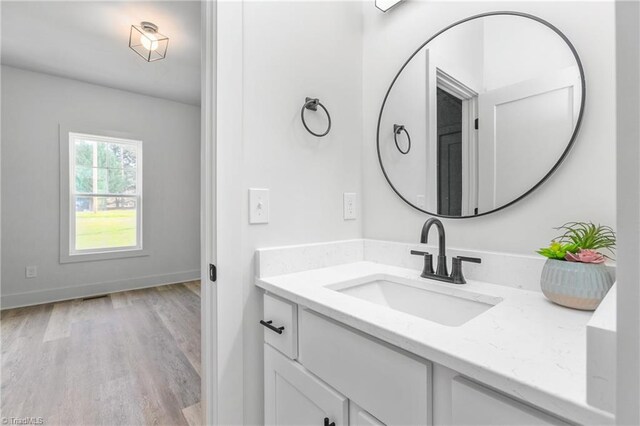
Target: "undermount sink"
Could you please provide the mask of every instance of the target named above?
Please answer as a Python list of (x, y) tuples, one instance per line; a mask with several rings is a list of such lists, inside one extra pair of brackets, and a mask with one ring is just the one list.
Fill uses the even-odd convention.
[(449, 289), (445, 288), (425, 288), (426, 283), (408, 281), (404, 282), (386, 277), (376, 277), (365, 281), (353, 282), (330, 286), (332, 290), (395, 310), (399, 311), (447, 326), (460, 326), (491, 308), (500, 302), (501, 298), (470, 292), (453, 287)]

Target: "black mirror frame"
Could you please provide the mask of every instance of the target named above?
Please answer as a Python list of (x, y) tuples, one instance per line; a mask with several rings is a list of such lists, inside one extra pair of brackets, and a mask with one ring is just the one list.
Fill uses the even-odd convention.
[[(520, 201), (532, 193), (548, 180), (566, 159), (576, 140), (583, 120), (586, 98), (586, 84), (584, 68), (576, 49), (567, 37), (556, 27), (550, 23), (536, 16), (526, 13), (511, 11), (495, 11), (474, 15), (456, 22), (439, 31), (422, 44), (404, 63), (392, 81), (386, 93), (381, 106), (377, 124), (376, 145), (379, 163), (384, 176), (391, 188), (403, 201), (415, 209), (428, 215), (450, 219), (464, 219), (480, 217), (502, 210)], [(395, 188), (386, 172), (382, 159), (380, 145), (380, 136), (381, 120), (388, 97), (395, 83), (403, 71), (412, 59), (429, 43), (441, 34), (452, 28), (469, 21), (485, 17), (501, 15), (516, 16), (534, 20), (546, 26), (555, 32), (569, 47), (575, 59), (579, 69), (582, 88), (580, 110), (576, 124), (568, 145), (556, 163), (542, 179), (527, 191), (513, 200), (499, 207), (489, 211), (467, 216), (457, 216), (443, 215), (427, 211), (415, 205), (409, 201)]]

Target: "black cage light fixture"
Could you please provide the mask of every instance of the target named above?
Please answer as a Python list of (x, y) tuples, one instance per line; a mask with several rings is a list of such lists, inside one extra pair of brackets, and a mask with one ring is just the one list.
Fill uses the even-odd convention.
[(145, 60), (151, 62), (165, 58), (168, 44), (169, 38), (163, 35), (158, 32), (158, 26), (150, 22), (143, 21), (138, 25), (132, 25), (130, 32), (129, 47)]

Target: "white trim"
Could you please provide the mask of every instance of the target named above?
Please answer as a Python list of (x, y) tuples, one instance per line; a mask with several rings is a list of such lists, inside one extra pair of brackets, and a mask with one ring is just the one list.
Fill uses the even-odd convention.
[(218, 396), (224, 390), (219, 386), (218, 371), (218, 295), (217, 284), (210, 282), (208, 274), (209, 263), (217, 264), (216, 251), (216, 151), (216, 86), (217, 4), (216, 0), (202, 0), (201, 5), (201, 198), (201, 239), (200, 243), (201, 251), (201, 356), (202, 361), (201, 384), (201, 396), (202, 418), (204, 425), (218, 425)]
[(134, 249), (136, 248), (128, 250), (124, 249), (109, 251), (103, 251), (70, 255), (66, 253), (61, 253), (59, 261), (61, 264), (85, 262), (101, 261), (108, 260), (128, 258), (143, 257), (149, 256), (153, 253), (147, 249)]
[(243, 135), (243, 14), (244, 2), (217, 2), (217, 69), (216, 174), (216, 233), (217, 239), (216, 254), (218, 262), (217, 305), (217, 367), (219, 372), (217, 393), (218, 415), (216, 423), (221, 425), (244, 424), (244, 362), (243, 347), (245, 300), (243, 284), (248, 265), (243, 264), (243, 243), (242, 238), (243, 216), (239, 214), (244, 208), (244, 193), (242, 189)]
[(3, 294), (0, 298), (0, 305), (2, 310), (7, 309), (75, 299), (111, 293), (185, 282), (193, 281), (200, 278), (199, 270), (189, 270), (170, 274), (154, 275), (145, 276), (120, 280), (108, 281), (92, 283), (79, 286), (73, 286), (13, 294)]
[(436, 66), (436, 86), (462, 100), (470, 99), (478, 96), (478, 93), (446, 72)]

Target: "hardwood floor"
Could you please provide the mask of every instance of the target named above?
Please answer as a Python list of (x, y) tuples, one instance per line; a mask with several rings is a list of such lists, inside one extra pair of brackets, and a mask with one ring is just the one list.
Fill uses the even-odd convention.
[(1, 311), (2, 370), (1, 375), (1, 417), (9, 418), (41, 417), (45, 425), (191, 425), (200, 424), (200, 285), (198, 281), (112, 294), (101, 298), (69, 301)]

